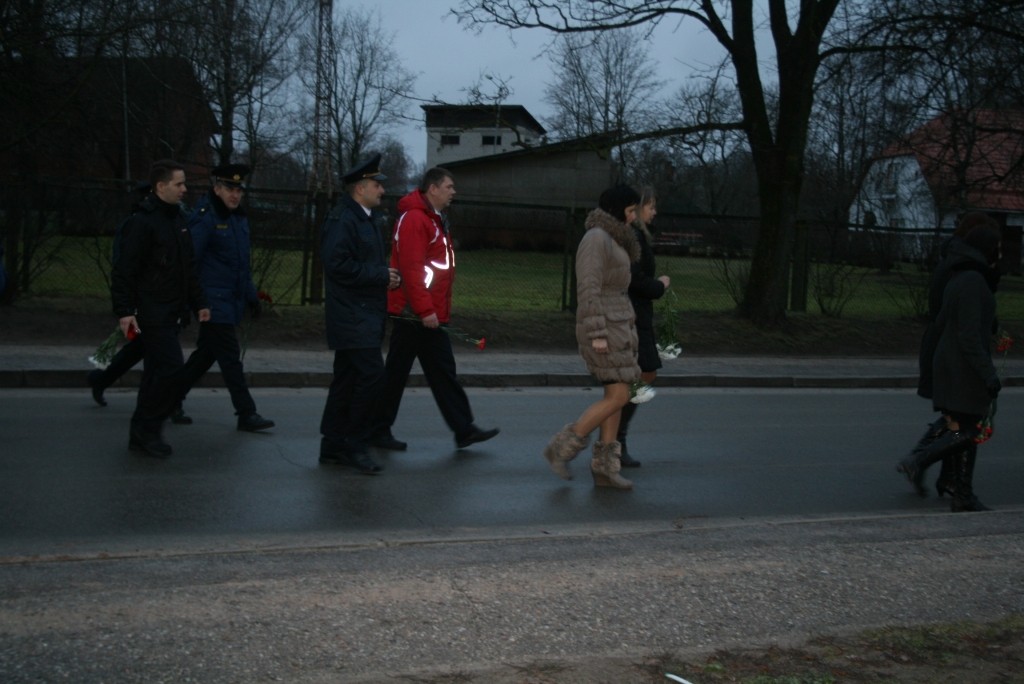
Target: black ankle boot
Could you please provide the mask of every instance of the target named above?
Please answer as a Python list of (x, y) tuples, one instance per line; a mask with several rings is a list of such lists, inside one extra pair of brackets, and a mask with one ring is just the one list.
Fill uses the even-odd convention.
[(954, 473), (954, 481), (951, 508), (951, 512), (963, 512), (986, 511), (992, 510), (981, 502), (973, 492), (973, 474), (977, 451), (977, 444), (972, 441), (969, 445), (953, 457)]
[(973, 438), (965, 431), (952, 432), (947, 430), (928, 441), (928, 432), (923, 436), (914, 450), (898, 463), (896, 470), (904, 474), (914, 487), (919, 495), (926, 496), (927, 490), (924, 485), (924, 477), (926, 469), (935, 462), (942, 460), (945, 456), (953, 454), (961, 450), (967, 442), (973, 443)]
[(630, 422), (639, 405), (632, 403), (627, 403), (621, 411), (620, 422), (617, 436), (617, 440), (621, 445), (620, 463), (622, 467), (629, 468), (636, 468), (641, 466), (641, 462), (632, 457), (628, 452), (626, 439)]

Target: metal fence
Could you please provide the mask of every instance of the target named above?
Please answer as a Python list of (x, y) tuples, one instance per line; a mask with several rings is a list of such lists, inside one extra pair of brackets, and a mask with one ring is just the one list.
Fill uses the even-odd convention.
[[(108, 297), (112, 236), (139, 196), (116, 183), (53, 181), (42, 183), (6, 183), (0, 196), (0, 233), (12, 286), (6, 296)], [(574, 307), (573, 259), (587, 210), (524, 204), (479, 203), (458, 199), (450, 210), (459, 269), (455, 287), (458, 305), (462, 310), (558, 310)], [(927, 273), (945, 236), (932, 229), (896, 230), (802, 222), (794, 236), (790, 309), (840, 315), (868, 272), (886, 275), (906, 302), (898, 307), (902, 316), (922, 313)], [(655, 220), (654, 243), (660, 271), (669, 274), (685, 295), (683, 308), (712, 311), (732, 310), (742, 294), (758, 229), (756, 218), (662, 214)], [(252, 231), (254, 281), (281, 305), (322, 302), (321, 281), (317, 276), (320, 232), (311, 198), (303, 191), (251, 188), (245, 198)], [(1007, 272), (1020, 274), (1020, 230), (1015, 241), (1003, 241)], [(381, 228), (389, 237), (398, 197), (388, 196), (384, 201)], [(208, 188), (191, 184), (189, 197), (194, 201)]]

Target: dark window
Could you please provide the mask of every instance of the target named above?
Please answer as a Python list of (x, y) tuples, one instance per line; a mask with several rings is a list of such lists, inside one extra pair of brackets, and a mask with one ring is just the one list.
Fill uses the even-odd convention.
[(493, 146), (502, 144), (501, 135), (482, 135), (482, 146)]
[(441, 142), (441, 145), (460, 145), (460, 135), (448, 135), (442, 134), (440, 138)]

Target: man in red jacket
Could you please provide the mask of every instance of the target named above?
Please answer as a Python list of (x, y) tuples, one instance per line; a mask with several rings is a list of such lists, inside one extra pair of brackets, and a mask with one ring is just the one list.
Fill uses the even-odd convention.
[(444, 213), (455, 195), (454, 179), (449, 171), (436, 166), (426, 172), (420, 186), (399, 200), (390, 263), (401, 275), (401, 287), (388, 291), (388, 310), (393, 326), (386, 362), (387, 383), (382, 400), (382, 428), (388, 436), (396, 417), (413, 361), (418, 358), (435, 400), (460, 449), (492, 438), (499, 433), (498, 428), (483, 430), (475, 425), (467, 395), (456, 377), (456, 365), (449, 337), (443, 328), (449, 322), (455, 261), (447, 219)]

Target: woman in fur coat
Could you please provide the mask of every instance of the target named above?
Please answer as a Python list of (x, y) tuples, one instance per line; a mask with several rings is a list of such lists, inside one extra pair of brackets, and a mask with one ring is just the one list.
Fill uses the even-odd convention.
[(603, 397), (588, 407), (576, 421), (567, 425), (553, 437), (545, 449), (544, 455), (552, 470), (563, 479), (572, 479), (567, 464), (587, 447), (590, 433), (600, 427), (598, 440), (594, 445), (591, 469), (595, 485), (631, 489), (633, 484), (620, 475), (620, 443), (616, 440), (621, 410), (629, 401), (631, 386), (641, 377), (637, 360), (638, 344), (634, 312), (628, 296), (632, 263), (640, 258), (640, 250), (631, 225), (636, 218), (640, 197), (631, 187), (619, 185), (605, 191), (600, 197), (599, 208), (592, 211), (586, 219), (586, 231), (578, 247), (576, 259), (577, 291), (576, 335), (580, 354), (592, 375), (604, 385)]

